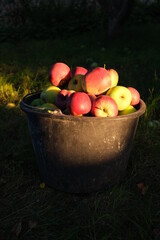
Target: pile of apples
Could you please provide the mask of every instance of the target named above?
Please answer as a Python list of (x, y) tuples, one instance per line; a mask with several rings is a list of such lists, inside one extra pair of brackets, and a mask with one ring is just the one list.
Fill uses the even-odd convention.
[(60, 109), (63, 114), (70, 114), (76, 116), (83, 116), (106, 117), (115, 117), (119, 115), (129, 114), (137, 111), (137, 107), (140, 101), (140, 95), (137, 89), (133, 87), (127, 87), (118, 85), (119, 76), (116, 70), (112, 69), (107, 69), (104, 67), (96, 67), (88, 71), (86, 68), (79, 66), (75, 67), (72, 72), (70, 68), (67, 64), (60, 62), (56, 62), (51, 68), (49, 72), (49, 78), (51, 85), (47, 87), (41, 92), (40, 97), (32, 101), (31, 105), (37, 107), (42, 108), (53, 111), (59, 109)]

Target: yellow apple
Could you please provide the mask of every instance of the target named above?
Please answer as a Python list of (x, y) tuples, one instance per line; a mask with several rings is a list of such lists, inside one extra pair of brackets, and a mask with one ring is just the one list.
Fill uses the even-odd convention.
[(110, 92), (109, 96), (114, 99), (117, 104), (119, 112), (120, 111), (121, 111), (125, 109), (131, 104), (132, 96), (130, 91), (127, 87), (121, 86), (117, 86), (113, 87), (111, 92)]
[(61, 90), (60, 88), (52, 85), (53, 86), (50, 86), (46, 88), (41, 92), (40, 97), (43, 101), (47, 103), (51, 103), (55, 104), (55, 100), (57, 95)]
[(119, 78), (119, 76), (116, 70), (112, 69), (110, 69), (108, 70), (110, 75), (111, 81), (111, 88), (115, 87), (116, 86), (117, 86)]
[(69, 80), (68, 86), (68, 90), (76, 90), (74, 91), (79, 92), (83, 91), (82, 85), (82, 81), (83, 75), (82, 74), (78, 74), (76, 75)]
[(130, 114), (136, 112), (136, 108), (131, 105), (130, 104), (127, 108), (121, 111), (119, 111), (118, 115), (123, 115)]

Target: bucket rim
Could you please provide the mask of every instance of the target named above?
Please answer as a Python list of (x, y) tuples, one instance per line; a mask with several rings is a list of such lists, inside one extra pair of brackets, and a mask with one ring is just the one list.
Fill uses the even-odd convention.
[(45, 117), (59, 119), (71, 120), (76, 121), (76, 120), (78, 121), (82, 120), (83, 121), (89, 121), (93, 120), (94, 121), (101, 120), (110, 121), (115, 120), (117, 121), (123, 119), (138, 118), (145, 113), (146, 109), (146, 105), (144, 101), (141, 99), (140, 98), (139, 108), (136, 112), (128, 114), (123, 115), (119, 115), (115, 117), (104, 117), (86, 116), (76, 116), (64, 114), (54, 114), (54, 112), (50, 111), (48, 112), (43, 109), (32, 106), (31, 105), (27, 103), (31, 98), (35, 97), (34, 99), (39, 97), (42, 91), (38, 91), (38, 92), (29, 93), (23, 97), (20, 103), (20, 107), (22, 111), (24, 111), (27, 115), (27, 113), (36, 114), (40, 116)]

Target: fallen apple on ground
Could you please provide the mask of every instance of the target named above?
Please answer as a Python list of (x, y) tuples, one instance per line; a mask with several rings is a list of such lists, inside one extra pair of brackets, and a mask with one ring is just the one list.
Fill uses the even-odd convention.
[(49, 79), (51, 83), (55, 86), (59, 87), (64, 85), (71, 77), (72, 73), (71, 75), (71, 70), (69, 66), (64, 63), (60, 62), (58, 62), (54, 64), (51, 68), (49, 72)]
[(118, 114), (118, 107), (115, 101), (110, 97), (105, 95), (100, 95), (102, 96), (98, 96), (93, 102), (92, 107), (91, 114), (96, 117), (116, 117)]
[(69, 112), (70, 113), (75, 116), (81, 116), (87, 114), (91, 111), (91, 102), (90, 98), (87, 93), (81, 92), (75, 92), (71, 94), (67, 103), (67, 107)]

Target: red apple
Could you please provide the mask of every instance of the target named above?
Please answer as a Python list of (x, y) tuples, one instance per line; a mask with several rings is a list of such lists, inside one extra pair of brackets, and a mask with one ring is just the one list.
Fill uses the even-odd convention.
[(72, 115), (77, 116), (81, 116), (90, 112), (91, 110), (91, 102), (90, 98), (87, 93), (81, 92), (75, 92), (73, 93), (72, 93), (67, 104), (69, 111)]
[(96, 98), (96, 96), (94, 94), (88, 93), (88, 95), (90, 98), (92, 105), (93, 103), (93, 102)]
[(85, 92), (90, 93), (95, 95), (99, 95), (103, 93), (108, 90), (111, 86), (111, 78), (109, 73), (105, 68), (99, 67), (97, 67), (89, 71), (85, 74), (83, 79), (82, 80), (82, 87)]
[(83, 91), (82, 86), (82, 81), (83, 75), (82, 74), (78, 74), (76, 75), (69, 80), (68, 85), (68, 89), (70, 90), (74, 90), (78, 92)]
[(51, 83), (55, 86), (59, 86), (57, 87), (64, 85), (71, 77), (71, 71), (69, 67), (69, 66), (64, 63), (60, 62), (58, 62), (54, 64), (51, 68), (49, 72), (49, 79)]
[(73, 92), (74, 94), (75, 90), (68, 90), (68, 93), (66, 99), (66, 106), (67, 108), (67, 104), (69, 100), (69, 99)]
[(105, 95), (100, 95), (102, 96), (99, 96), (95, 99), (93, 103), (91, 112), (93, 116), (100, 117), (116, 117), (118, 114), (118, 107), (115, 101), (110, 97)]
[(79, 74), (84, 75), (89, 71), (85, 68), (80, 66), (76, 66), (73, 70), (72, 73), (72, 77), (74, 77), (74, 76)]
[[(91, 110), (92, 108), (93, 103), (96, 98), (97, 97), (93, 94), (88, 93), (89, 98), (90, 96), (91, 104)], [(91, 111), (86, 115), (88, 116), (92, 116)]]
[(138, 104), (140, 101), (140, 94), (137, 89), (136, 89), (132, 87), (128, 87), (129, 91), (130, 90), (132, 97), (132, 99), (130, 105), (134, 106)]
[(70, 96), (73, 92), (76, 92), (73, 90), (62, 89), (57, 95), (55, 100), (56, 102), (56, 106), (62, 110), (66, 109), (67, 105), (67, 102)]

